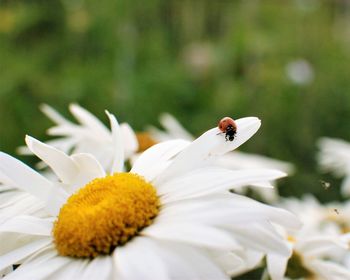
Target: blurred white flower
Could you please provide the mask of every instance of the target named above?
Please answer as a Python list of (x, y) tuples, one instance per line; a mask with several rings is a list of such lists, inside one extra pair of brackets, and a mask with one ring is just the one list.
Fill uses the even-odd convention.
[(345, 196), (350, 196), (350, 143), (340, 139), (328, 138), (324, 137), (318, 141), (319, 151), (317, 159), (320, 166), (323, 171), (328, 172), (332, 172), (335, 176), (340, 177), (344, 177), (341, 187), (342, 194)]
[(313, 12), (317, 10), (321, 5), (321, 1), (319, 0), (306, 0), (308, 1), (302, 0), (295, 0), (295, 3), (298, 9), (299, 8), (301, 11), (306, 12)]
[(306, 232), (312, 232), (310, 233), (320, 232), (322, 223), (325, 219), (326, 213), (326, 208), (318, 202), (318, 200), (312, 195), (308, 194), (300, 198), (283, 198), (277, 205), (292, 212), (298, 216), (303, 224), (303, 231)]
[(300, 85), (306, 85), (311, 83), (314, 79), (314, 72), (313, 68), (309, 62), (303, 59), (299, 59), (289, 62), (286, 66), (286, 73), (288, 78), (294, 83)]
[(306, 235), (301, 232), (294, 236), (289, 234), (288, 237), (289, 243), (293, 252), (292, 256), (288, 258), (273, 255), (267, 256), (267, 267), (272, 280), (276, 280), (291, 279), (312, 279), (327, 280), (331, 279), (338, 280), (350, 279), (350, 271), (345, 266), (330, 259), (333, 251), (343, 251), (344, 254), (348, 249), (347, 242), (340, 237), (342, 236), (310, 235)]
[(0, 272), (16, 263), (21, 265), (3, 279), (130, 279), (229, 279), (227, 263), (218, 260), (218, 256), (230, 256), (232, 261), (230, 272), (247, 260), (252, 261), (252, 257), (241, 257), (242, 248), (283, 257), (289, 256), (291, 251), (270, 223), (293, 229), (300, 227), (298, 219), (288, 211), (263, 204), (242, 196), (230, 193), (229, 189), (257, 181), (272, 180), (284, 175), (281, 171), (253, 170), (231, 171), (211, 164), (211, 158), (225, 154), (248, 140), (261, 127), (258, 118), (245, 118), (237, 120), (238, 131), (234, 141), (227, 142), (223, 136), (218, 134), (218, 128), (213, 128), (194, 141), (174, 140), (155, 145), (139, 157), (128, 174), (123, 172), (124, 154), (121, 129), (113, 115), (109, 114), (114, 144), (112, 169), (110, 176), (93, 155), (86, 153), (68, 155), (53, 147), (27, 136), (26, 141), (28, 148), (49, 166), (60, 180), (51, 181), (11, 156), (0, 152), (0, 172), (17, 188), (35, 198), (39, 203), (35, 206), (43, 213), (40, 217), (30, 214), (14, 215), (11, 210), (16, 210), (15, 201), (0, 200), (0, 235), (2, 241), (0, 245)]
[(209, 43), (205, 43), (193, 43), (187, 46), (183, 51), (182, 58), (185, 64), (190, 72), (193, 76), (198, 78), (205, 77), (209, 74), (213, 67), (215, 63), (215, 56), (213, 48)]
[[(278, 160), (255, 154), (251, 154), (235, 151), (234, 151), (216, 159), (216, 165), (226, 168), (237, 170), (246, 169), (246, 170), (264, 168), (280, 170), (288, 174), (293, 174), (294, 168), (292, 164)], [(160, 122), (166, 131), (162, 131), (152, 126), (147, 128), (152, 138), (159, 142), (174, 139), (183, 139), (191, 141), (195, 138), (171, 115), (167, 113), (165, 113), (160, 116)], [(270, 202), (276, 201), (278, 197), (277, 189), (272, 186), (276, 183), (268, 180), (264, 182), (255, 182), (252, 186), (259, 187), (254, 189), (265, 201)], [(248, 186), (243, 186), (240, 188), (236, 188), (235, 191), (242, 193), (246, 192)]]
[[(72, 104), (69, 106), (69, 110), (79, 123), (77, 124), (71, 122), (62, 116), (51, 107), (45, 104), (40, 107), (43, 113), (53, 121), (57, 125), (48, 129), (48, 134), (59, 138), (48, 141), (46, 143), (68, 154), (86, 152), (92, 154), (102, 165), (107, 170), (111, 170), (113, 163), (113, 153), (114, 147), (113, 132), (106, 128), (102, 122), (89, 112), (76, 104)], [(119, 127), (120, 127), (122, 138), (119, 140), (123, 142), (125, 160), (133, 155), (138, 150), (138, 143), (135, 135), (130, 126), (126, 123), (122, 123)], [(20, 147), (18, 151), (22, 154), (31, 154), (27, 147)]]
[(288, 258), (277, 256), (267, 257), (268, 270), (272, 280), (279, 280), (292, 278), (293, 279), (318, 279), (322, 280), (335, 279), (343, 280), (344, 279), (350, 279), (350, 272), (343, 264), (346, 255), (349, 249), (349, 239), (340, 231), (329, 229), (336, 228), (342, 224), (335, 225), (333, 220), (328, 217), (329, 212), (335, 215), (340, 215), (340, 208), (338, 212), (334, 212), (334, 205), (322, 206), (316, 199), (309, 195), (300, 200), (296, 198), (284, 199), (278, 206), (286, 209), (297, 215), (303, 223), (303, 227), (297, 231), (289, 231), (281, 230), (284, 234), (293, 252), (292, 256)]

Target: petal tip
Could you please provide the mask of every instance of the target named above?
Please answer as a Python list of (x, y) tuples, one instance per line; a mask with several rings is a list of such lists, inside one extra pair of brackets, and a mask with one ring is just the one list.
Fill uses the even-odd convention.
[(26, 134), (25, 137), (25, 142), (28, 147), (31, 147), (34, 141), (33, 142), (34, 138), (31, 136)]

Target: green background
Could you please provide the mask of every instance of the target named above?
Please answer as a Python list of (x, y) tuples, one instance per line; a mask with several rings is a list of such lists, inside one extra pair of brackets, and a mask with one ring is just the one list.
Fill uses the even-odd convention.
[[(114, 113), (120, 121), (127, 121), (137, 130), (141, 130), (148, 124), (157, 125), (160, 112), (169, 112), (178, 118), (188, 130), (197, 135), (216, 125), (220, 118), (227, 115), (233, 117), (256, 116), (262, 119), (263, 124), (259, 132), (240, 149), (292, 162), (298, 168), (294, 176), (281, 181), (280, 190), (283, 195), (301, 195), (310, 191), (324, 201), (341, 198), (338, 193), (339, 181), (328, 175), (319, 173), (315, 162), (316, 140), (321, 136), (337, 137), (350, 140), (349, 118), (350, 114), (350, 7), (347, 1), (296, 0), (292, 1), (268, 1), (154, 0), (145, 1), (107, 0), (96, 1), (88, 0), (38, 0), (8, 1), (0, 0), (0, 149), (14, 155), (16, 147), (23, 144), (23, 138), (26, 133), (46, 140), (45, 129), (52, 125), (39, 111), (38, 104), (48, 103), (68, 117), (67, 104), (77, 102), (106, 122), (105, 108)], [(308, 84), (294, 84), (286, 75), (286, 64), (299, 59), (307, 60), (314, 73), (314, 79)], [(326, 192), (320, 183), (321, 179), (331, 182), (332, 188)]]

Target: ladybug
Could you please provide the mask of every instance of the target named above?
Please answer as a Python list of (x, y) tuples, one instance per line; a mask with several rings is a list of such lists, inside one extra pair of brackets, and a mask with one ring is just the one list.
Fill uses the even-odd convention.
[(225, 133), (225, 137), (226, 141), (233, 141), (237, 132), (237, 126), (235, 122), (232, 118), (228, 117), (223, 117), (218, 124), (218, 127), (222, 133)]

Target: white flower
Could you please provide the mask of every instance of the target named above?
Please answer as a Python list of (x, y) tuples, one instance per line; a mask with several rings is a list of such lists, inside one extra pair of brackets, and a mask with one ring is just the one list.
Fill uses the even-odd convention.
[(320, 204), (316, 198), (309, 193), (301, 198), (285, 198), (281, 199), (277, 206), (288, 210), (297, 215), (301, 221), (303, 225), (302, 230), (306, 235), (310, 233), (313, 234), (318, 233), (322, 231), (322, 227), (326, 218), (328, 211), (326, 207)]
[[(64, 118), (48, 105), (42, 105), (41, 110), (58, 125), (49, 129), (48, 134), (56, 136), (62, 136), (61, 138), (52, 140), (46, 143), (66, 153), (89, 153), (96, 157), (99, 162), (108, 173), (115, 168), (122, 168), (114, 165), (119, 164), (124, 165), (124, 161), (128, 159), (137, 149), (137, 141), (133, 131), (128, 124), (124, 123), (110, 131), (93, 115), (81, 107), (75, 104), (71, 104), (69, 108), (71, 112), (79, 122), (81, 124), (74, 124)], [(11, 205), (3, 209), (4, 215), (20, 215), (18, 214), (42, 216), (42, 202), (27, 192), (20, 189), (13, 189), (14, 183), (0, 171), (0, 182), (3, 186), (0, 185), (2, 191), (8, 190), (0, 199), (6, 203), (3, 205)], [(49, 170), (46, 170), (41, 173), (51, 180), (57, 180), (57, 176)], [(18, 148), (21, 154), (33, 154), (27, 146)], [(39, 166), (44, 167), (48, 166), (44, 162), (40, 162)], [(122, 137), (118, 137), (119, 133)]]
[(298, 59), (288, 63), (286, 66), (286, 70), (287, 76), (293, 83), (300, 85), (306, 85), (311, 83), (314, 79), (314, 72), (313, 68), (309, 62), (304, 59)]
[(331, 172), (335, 175), (339, 177), (345, 177), (342, 183), (341, 188), (343, 195), (348, 196), (350, 195), (350, 143), (340, 139), (334, 139), (324, 137), (326, 138), (321, 138), (318, 142), (318, 144), (320, 151), (318, 155), (318, 162), (320, 166), (324, 171)]
[[(90, 153), (100, 162), (105, 169), (111, 170), (113, 162), (113, 152), (115, 148), (115, 145), (119, 145), (113, 138), (113, 133), (98, 119), (88, 111), (76, 104), (70, 104), (69, 109), (71, 113), (80, 124), (76, 124), (71, 122), (62, 116), (51, 107), (45, 104), (43, 104), (40, 108), (44, 114), (45, 114), (57, 125), (48, 129), (48, 135), (62, 137), (45, 143), (63, 151), (68, 154), (73, 153)], [(120, 140), (123, 142), (125, 160), (137, 152), (138, 146), (136, 137), (130, 126), (126, 123), (122, 123), (120, 126), (122, 136)], [(25, 147), (20, 147), (19, 152), (23, 154), (27, 154), (31, 152)]]
[(336, 222), (332, 218), (328, 216), (331, 212), (338, 216), (342, 215), (341, 210), (338, 205), (338, 212), (334, 212), (334, 205), (323, 206), (318, 203), (316, 199), (309, 195), (300, 200), (295, 198), (289, 199), (284, 199), (279, 206), (289, 210), (298, 216), (302, 221), (304, 226), (297, 231), (288, 231), (282, 230), (293, 251), (292, 257), (288, 258), (277, 256), (267, 257), (268, 270), (272, 280), (277, 280), (289, 278), (316, 279), (324, 280), (333, 279), (350, 279), (350, 272), (343, 264), (347, 252), (350, 238), (340, 231), (333, 229), (340, 229), (341, 223), (335, 226)]
[(286, 279), (285, 277), (296, 279), (315, 279), (326, 280), (333, 279), (337, 280), (350, 279), (350, 271), (339, 263), (333, 261), (330, 257), (333, 251), (342, 251), (344, 254), (348, 248), (347, 244), (340, 236), (310, 235), (298, 234), (294, 236), (289, 235), (290, 245), (293, 251), (292, 257), (288, 258), (273, 255), (267, 257), (267, 267), (272, 280), (279, 280)]
[(198, 42), (196, 43), (192, 43), (186, 46), (183, 51), (182, 57), (184, 64), (191, 74), (196, 78), (204, 78), (208, 76), (217, 62), (217, 58), (213, 46), (208, 43), (204, 42)]
[[(221, 166), (225, 168), (237, 170), (244, 170), (264, 168), (280, 170), (288, 174), (293, 174), (294, 168), (292, 164), (278, 160), (255, 154), (244, 153), (242, 152), (234, 151), (216, 159), (216, 165)], [(165, 113), (160, 116), (160, 123), (165, 128), (165, 132), (151, 126), (147, 129), (151, 135), (151, 137), (160, 142), (175, 139), (183, 139), (192, 141), (194, 138), (172, 115)], [(266, 202), (275, 202), (278, 198), (277, 189), (272, 186), (277, 184), (274, 182), (255, 182), (250, 185), (258, 187), (254, 189)], [(247, 189), (247, 185), (240, 188), (236, 188), (235, 191), (241, 193), (245, 193)]]
[[(48, 165), (61, 181), (51, 181), (7, 154), (0, 153), (0, 172), (13, 183), (15, 187), (29, 193), (40, 202), (41, 218), (30, 214), (14, 215), (6, 211), (12, 204), (0, 206), (0, 272), (14, 264), (21, 264), (18, 268), (6, 275), (4, 279), (170, 279), (230, 279), (228, 267), (218, 260), (219, 255), (233, 255), (233, 271), (245, 248), (255, 252), (272, 253), (278, 256), (288, 256), (292, 253), (270, 223), (292, 228), (299, 227), (299, 222), (291, 212), (265, 205), (239, 195), (230, 193), (229, 189), (256, 181), (273, 180), (284, 175), (278, 171), (265, 170), (233, 171), (211, 165), (211, 157), (222, 155), (244, 143), (256, 132), (260, 125), (259, 119), (254, 118), (237, 119), (237, 136), (233, 142), (226, 142), (223, 135), (218, 135), (218, 128), (213, 128), (191, 143), (182, 139), (161, 143), (149, 149), (139, 157), (129, 173), (123, 173), (123, 147), (115, 147), (112, 175), (107, 175), (100, 163), (90, 154), (82, 153), (70, 155), (30, 137), (26, 137), (26, 142), (30, 150)], [(117, 143), (122, 146), (120, 129), (114, 117), (108, 113), (111, 123), (112, 131)], [(243, 256), (241, 262), (252, 261), (252, 257)]]

